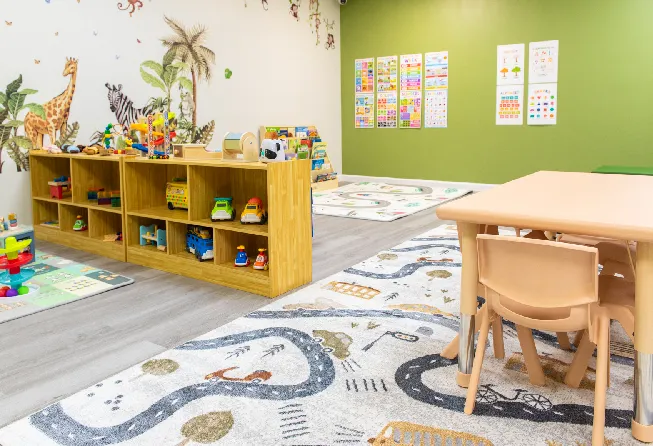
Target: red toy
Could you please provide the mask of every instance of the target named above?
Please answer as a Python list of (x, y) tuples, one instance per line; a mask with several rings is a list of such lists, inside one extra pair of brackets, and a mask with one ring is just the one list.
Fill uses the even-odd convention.
[(71, 193), (70, 182), (70, 178), (65, 176), (61, 176), (63, 177), (56, 178), (52, 181), (48, 182), (50, 193), (51, 198), (58, 199), (62, 199), (67, 196)]

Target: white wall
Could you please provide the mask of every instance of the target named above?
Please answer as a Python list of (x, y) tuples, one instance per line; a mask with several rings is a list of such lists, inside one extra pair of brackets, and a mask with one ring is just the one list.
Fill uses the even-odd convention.
[[(216, 131), (211, 147), (220, 146), (223, 133), (230, 131), (251, 131), (257, 134), (259, 125), (316, 125), (329, 146), (330, 156), (339, 173), (341, 165), (340, 59), (339, 6), (336, 0), (319, 0), (322, 14), (321, 43), (317, 45), (308, 20), (309, 0), (301, 2), (299, 22), (290, 16), (288, 0), (268, 0), (269, 10), (263, 10), (260, 0), (238, 0), (143, 0), (144, 7), (130, 18), (128, 13), (117, 9), (116, 1), (80, 0), (0, 0), (0, 40), (4, 52), (0, 74), (0, 91), (19, 74), (23, 74), (23, 88), (34, 88), (39, 92), (27, 99), (43, 104), (62, 92), (68, 86), (68, 79), (61, 76), (67, 56), (79, 58), (77, 85), (69, 122), (79, 121), (81, 128), (77, 143), (87, 143), (91, 134), (116, 121), (108, 106), (106, 83), (123, 84), (123, 90), (139, 108), (152, 96), (161, 96), (159, 91), (145, 83), (140, 77), (139, 66), (145, 60), (161, 61), (164, 51), (159, 39), (172, 34), (162, 18), (166, 14), (189, 27), (197, 22), (209, 28), (208, 47), (216, 53), (213, 81), (199, 86), (198, 125), (215, 119)], [(1, 158), (6, 161), (0, 180), (0, 215), (17, 212), (21, 221), (31, 221), (31, 210), (28, 173), (17, 173), (13, 163), (4, 152)], [(327, 32), (324, 26), (325, 19), (334, 20), (335, 51), (325, 49)], [(234, 75), (227, 81), (224, 75), (225, 68), (231, 69)]]

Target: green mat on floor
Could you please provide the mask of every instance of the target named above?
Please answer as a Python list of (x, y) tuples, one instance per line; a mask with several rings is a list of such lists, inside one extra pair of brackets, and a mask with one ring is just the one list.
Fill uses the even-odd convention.
[(653, 176), (653, 167), (640, 167), (626, 166), (608, 165), (604, 165), (599, 167), (592, 171), (592, 173), (613, 174), (636, 175), (646, 175)]

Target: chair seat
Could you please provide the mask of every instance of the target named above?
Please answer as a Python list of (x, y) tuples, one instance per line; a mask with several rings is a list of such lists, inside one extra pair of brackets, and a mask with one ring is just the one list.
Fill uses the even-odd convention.
[(601, 306), (610, 304), (635, 308), (635, 283), (625, 280), (615, 276), (599, 276), (599, 302)]

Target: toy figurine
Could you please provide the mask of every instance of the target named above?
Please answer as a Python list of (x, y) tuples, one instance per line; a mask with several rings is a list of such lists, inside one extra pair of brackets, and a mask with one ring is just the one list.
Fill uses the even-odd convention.
[(237, 248), (238, 250), (234, 265), (237, 267), (246, 267), (250, 265), (250, 261), (245, 250), (245, 246), (241, 245), (240, 244)]
[(83, 219), (81, 215), (78, 215), (75, 222), (73, 226), (73, 230), (76, 231), (85, 231), (88, 229), (86, 223)]
[(264, 139), (262, 142), (262, 148), (261, 152), (262, 156), (261, 161), (266, 162), (277, 162), (286, 160), (285, 152), (287, 147), (286, 141), (280, 140)]
[(253, 266), (253, 269), (260, 270), (268, 270), (268, 259), (267, 250), (264, 248), (259, 248), (257, 257)]
[(112, 133), (113, 126), (112, 124), (108, 124), (105, 130), (103, 140), (106, 149), (107, 149), (111, 148), (111, 144), (113, 136)]
[(267, 211), (264, 209), (263, 204), (261, 199), (257, 197), (252, 197), (247, 203), (241, 215), (241, 223), (244, 224), (250, 223), (261, 224), (265, 224), (267, 220)]
[(9, 213), (8, 216), (9, 223), (9, 227), (10, 229), (17, 228), (18, 225), (17, 216), (15, 213)]

